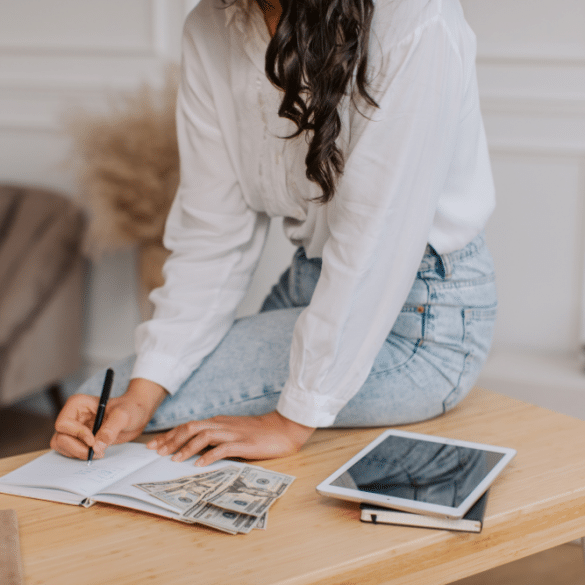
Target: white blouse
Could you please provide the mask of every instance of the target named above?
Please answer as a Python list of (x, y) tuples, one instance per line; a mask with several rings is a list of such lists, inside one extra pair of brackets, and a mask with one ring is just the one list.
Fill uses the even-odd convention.
[(370, 92), (381, 108), (376, 109), (358, 101), (359, 112), (346, 99), (341, 112), (343, 128), (338, 141), (347, 163), (333, 200), (324, 206), (311, 201), (322, 193), (305, 175), (306, 137), (285, 140), (297, 127), (277, 114), (282, 94), (265, 78), (264, 55), (270, 37), (261, 12), (252, 0), (246, 10), (237, 3), (226, 8), (220, 0), (202, 0), (186, 20), (183, 42), (183, 64), (177, 111), (181, 172), (180, 185), (168, 219), (164, 243), (173, 252), (164, 267), (165, 285), (150, 294), (156, 310), (152, 319), (137, 328), (137, 361), (132, 375), (156, 381), (172, 394), (215, 347), (231, 327), (262, 250), (270, 217), (283, 216), (285, 233), (293, 243), (304, 246), (308, 257), (323, 257), (323, 270), (310, 305), (302, 312), (295, 326), (290, 359), (290, 376), (283, 389), (277, 410), (289, 419), (311, 427), (332, 425), (337, 413), (361, 387), (410, 290), (428, 241), (441, 254), (462, 248), (482, 230), (495, 205), (494, 189), (479, 102), (475, 65), (476, 43), (458, 0), (377, 0), (370, 42)]

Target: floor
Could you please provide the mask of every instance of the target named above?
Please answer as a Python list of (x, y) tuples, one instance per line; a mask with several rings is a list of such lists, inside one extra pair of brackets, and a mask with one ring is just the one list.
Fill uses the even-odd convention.
[[(585, 585), (585, 565), (581, 546), (570, 543), (484, 573), (458, 581), (452, 585)], [(0, 409), (0, 458), (47, 448), (53, 432), (53, 419), (48, 416), (19, 409)]]

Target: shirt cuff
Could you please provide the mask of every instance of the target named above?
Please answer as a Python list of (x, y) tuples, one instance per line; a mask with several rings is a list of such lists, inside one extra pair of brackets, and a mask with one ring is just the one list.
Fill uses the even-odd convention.
[(170, 394), (174, 394), (189, 376), (191, 372), (186, 370), (174, 357), (165, 354), (153, 352), (138, 355), (132, 371), (131, 378), (143, 378), (159, 384)]
[(289, 386), (287, 382), (280, 396), (277, 406), (277, 411), (283, 416), (297, 423), (314, 428), (320, 428), (332, 426), (339, 411), (345, 406), (345, 402), (326, 395), (302, 391)]

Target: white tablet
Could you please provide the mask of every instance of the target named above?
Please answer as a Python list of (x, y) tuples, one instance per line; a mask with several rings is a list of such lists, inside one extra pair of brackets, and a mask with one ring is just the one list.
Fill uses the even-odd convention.
[(367, 503), (410, 512), (449, 518), (462, 518), (487, 489), (515, 455), (514, 449), (451, 439), (397, 430), (387, 430), (315, 488), (320, 494), (347, 500)]

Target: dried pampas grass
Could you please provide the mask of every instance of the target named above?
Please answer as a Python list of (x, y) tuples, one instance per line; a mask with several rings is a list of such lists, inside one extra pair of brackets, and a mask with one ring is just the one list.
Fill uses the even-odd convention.
[(67, 132), (72, 136), (72, 159), (79, 183), (79, 201), (88, 213), (90, 222), (85, 248), (90, 256), (95, 257), (106, 251), (112, 251), (135, 246), (146, 248), (161, 248), (165, 221), (178, 185), (179, 175), (179, 160), (175, 122), (175, 107), (178, 79), (177, 66), (168, 69), (164, 86), (156, 90), (145, 84), (136, 92), (117, 96), (111, 105), (111, 111), (101, 115), (85, 113), (77, 114), (66, 121)]

